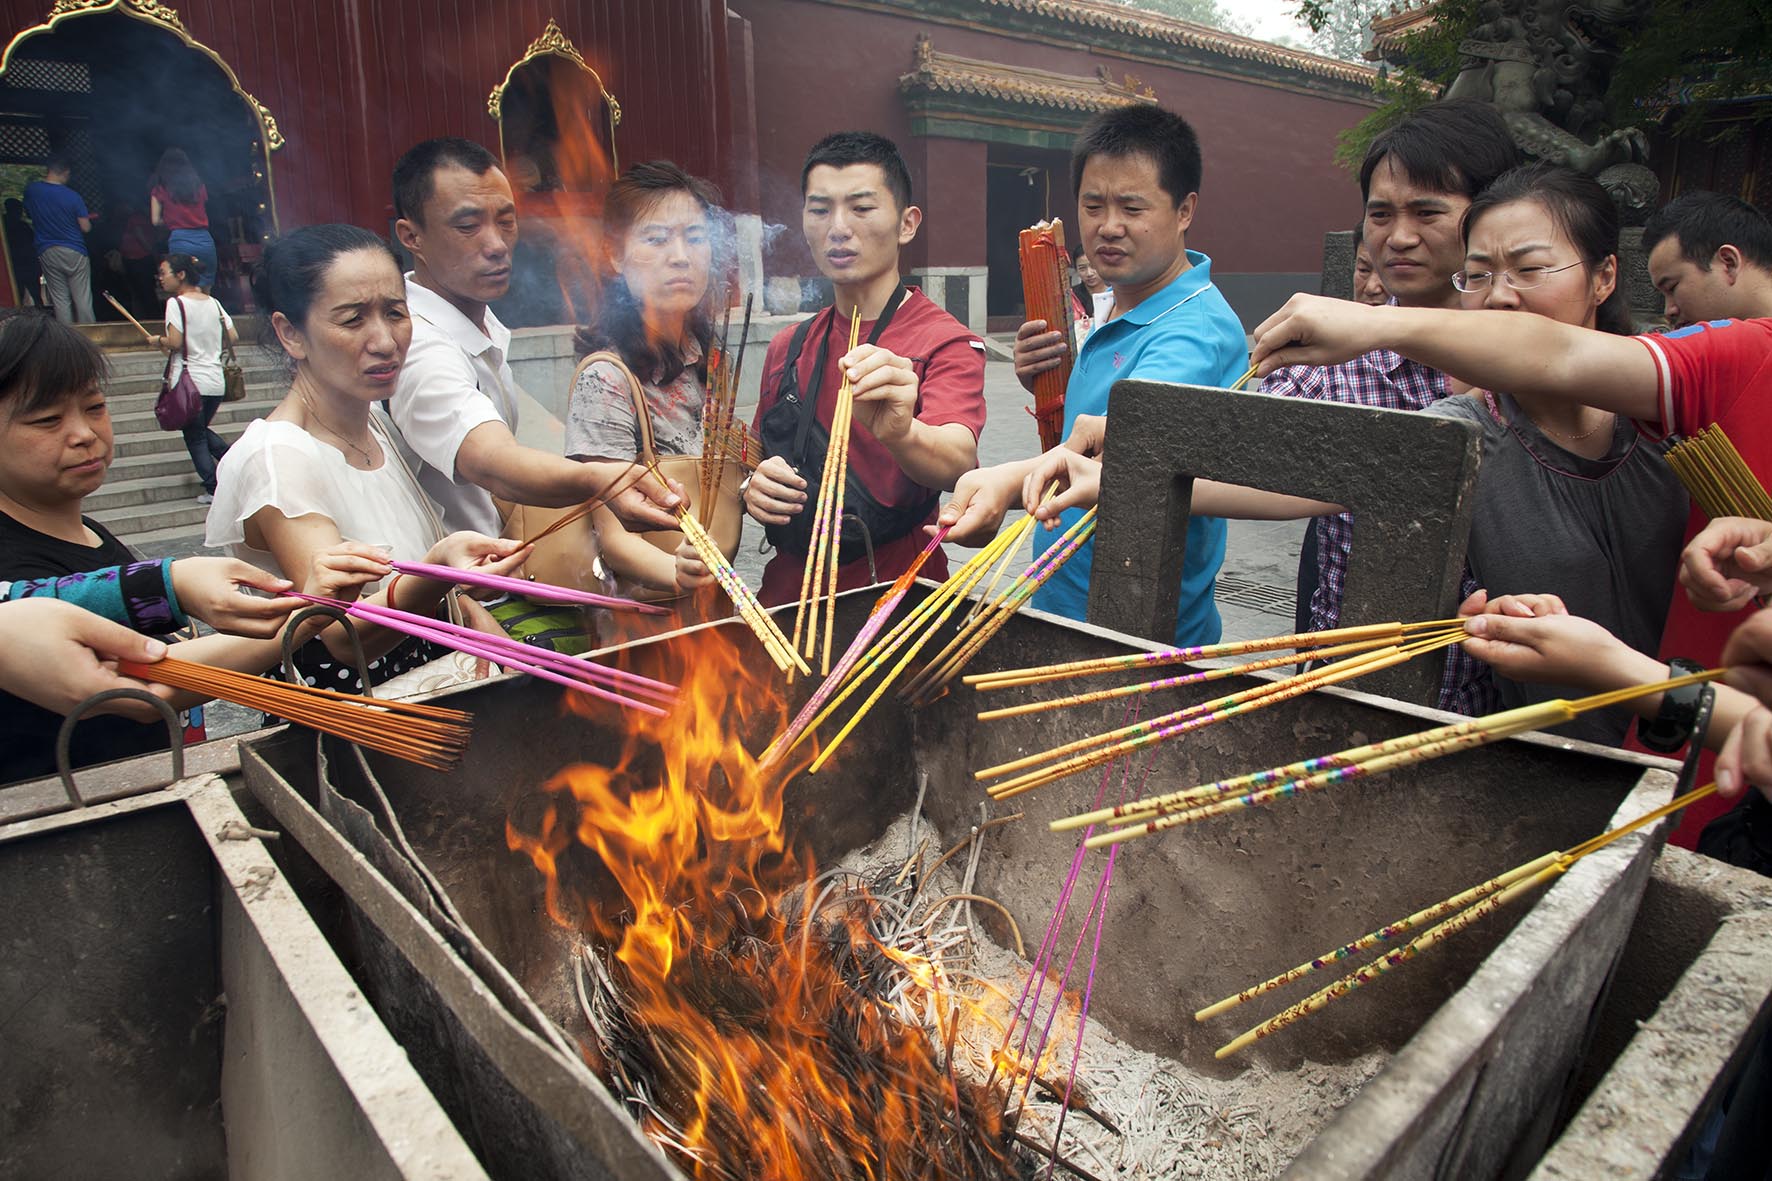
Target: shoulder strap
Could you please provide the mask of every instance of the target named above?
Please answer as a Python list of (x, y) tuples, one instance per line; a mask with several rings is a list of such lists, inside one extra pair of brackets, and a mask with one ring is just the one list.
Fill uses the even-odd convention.
[(629, 394), (635, 410), (636, 423), (640, 438), (640, 458), (648, 466), (655, 464), (657, 457), (649, 412), (642, 383), (621, 357), (612, 351), (602, 351), (589, 354), (581, 360), (574, 376), (574, 385), (578, 376), (594, 363), (603, 362), (614, 366), (622, 373), (628, 385)]
[(182, 297), (175, 296), (175, 301), (178, 306), (181, 322), (181, 359), (188, 363), (188, 317), (182, 301)]

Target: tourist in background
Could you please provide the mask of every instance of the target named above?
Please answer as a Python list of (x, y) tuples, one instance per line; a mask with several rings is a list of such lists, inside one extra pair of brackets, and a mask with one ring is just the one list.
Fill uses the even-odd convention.
[(203, 291), (197, 284), (202, 272), (200, 260), (190, 254), (174, 253), (159, 263), (158, 284), (167, 297), (164, 311), (165, 333), (153, 339), (156, 346), (169, 355), (168, 383), (175, 383), (187, 368), (202, 398), (202, 414), (183, 428), (184, 440), (203, 488), (198, 502), (211, 503), (216, 489), (216, 467), (227, 451), (227, 444), (210, 426), (226, 392), (221, 353), (225, 346), (231, 346), (239, 340), (235, 326), (221, 302)]
[(57, 153), (48, 159), (44, 179), (27, 184), (22, 199), (31, 219), (36, 255), (55, 315), (65, 323), (93, 323), (90, 260), (84, 237), (91, 229), (91, 216), (80, 194), (70, 186), (71, 164), (66, 157)]
[(217, 266), (216, 246), (209, 229), (206, 187), (183, 149), (171, 146), (164, 151), (150, 180), (150, 217), (152, 224), (169, 229), (168, 252), (195, 256), (202, 268), (197, 286), (207, 292), (215, 278)]
[(1758, 209), (1737, 197), (1709, 191), (1690, 191), (1674, 199), (1651, 216), (1643, 230), (1642, 243), (1651, 280), (1664, 299), (1664, 315), (1673, 326), (1727, 319), (1772, 317), (1772, 222)]
[(41, 271), (38, 261), (32, 225), (28, 219), (23, 202), (17, 198), (7, 198), (4, 203), (3, 223), (6, 245), (21, 306), (42, 306)]

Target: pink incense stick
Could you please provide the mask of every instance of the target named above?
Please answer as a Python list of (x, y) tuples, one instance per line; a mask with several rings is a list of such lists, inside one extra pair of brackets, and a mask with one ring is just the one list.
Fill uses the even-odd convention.
[(576, 657), (482, 632), (447, 621), (414, 614), (371, 602), (359, 601), (353, 605), (358, 613), (372, 619), (388, 616), (396, 621), (407, 618), (421, 619), (424, 625), (476, 643), (487, 643), (505, 650), (515, 658), (546, 664), (573, 673), (595, 677), (623, 687), (629, 691), (673, 702), (677, 691), (676, 686), (613, 667), (602, 665), (583, 657)]
[(612, 610), (658, 615), (669, 614), (669, 610), (661, 606), (466, 568), (458, 568), (427, 563), (394, 561), (389, 564), (398, 572), (457, 585), (469, 585), (516, 595), (543, 602), (601, 607)]
[(667, 711), (652, 703), (627, 697), (587, 681), (585, 670), (599, 666), (580, 664), (577, 677), (570, 677), (534, 660), (532, 651), (517, 642), (480, 633), (471, 633), (474, 638), (466, 638), (439, 627), (437, 621), (413, 614), (367, 604), (350, 603), (292, 592), (292, 596), (314, 603), (339, 608), (348, 615), (537, 677), (619, 705), (662, 717), (668, 716)]

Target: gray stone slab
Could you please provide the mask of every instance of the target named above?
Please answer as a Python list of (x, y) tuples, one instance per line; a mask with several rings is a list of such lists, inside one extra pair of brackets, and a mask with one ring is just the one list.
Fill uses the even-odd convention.
[(1333, 231), (1324, 234), (1323, 269), (1321, 275), (1320, 294), (1343, 299), (1353, 299), (1353, 269), (1357, 248), (1354, 232), (1350, 231)]
[[(1409, 413), (1194, 386), (1128, 380), (1115, 385), (1109, 406), (1114, 423), (1105, 455), (1087, 618), (1101, 626), (1167, 643), (1173, 633), (1193, 478), (1207, 478), (1338, 503), (1356, 512), (1341, 615), (1343, 625), (1448, 617), (1456, 607), (1480, 451), (1475, 425)], [(1444, 662), (1437, 654), (1361, 680), (1369, 691), (1432, 705)]]

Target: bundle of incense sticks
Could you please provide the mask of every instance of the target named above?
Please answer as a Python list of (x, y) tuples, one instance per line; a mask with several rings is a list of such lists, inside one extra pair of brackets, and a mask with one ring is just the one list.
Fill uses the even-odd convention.
[(755, 634), (778, 669), (784, 672), (795, 670), (810, 674), (810, 668), (799, 656), (772, 617), (763, 607), (701, 523), (680, 504), (676, 512), (680, 528), (720, 587), (732, 602), (740, 617)]
[[(810, 548), (806, 561), (792, 639), (793, 647), (810, 659), (820, 656), (818, 614), (822, 603), (826, 614), (820, 674), (829, 676), (831, 639), (840, 562), (841, 525), (846, 487), (847, 461), (853, 410), (853, 398), (850, 380), (845, 372), (838, 390), (815, 507)], [(848, 351), (854, 351), (859, 340), (860, 306), (853, 309)]]
[(986, 789), (993, 798), (1007, 798), (1218, 722), (1295, 698), (1318, 688), (1397, 666), (1415, 657), (1459, 642), (1465, 634), (1461, 626), (1416, 635), (1403, 644), (1393, 642), (1330, 664), (1178, 710), (1165, 715), (1079, 740), (974, 773), (979, 782), (1022, 773)]
[(675, 700), (676, 686), (536, 646), (526, 645), (505, 636), (491, 635), (456, 624), (370, 602), (348, 602), (292, 592), (293, 597), (339, 609), (351, 617), (405, 634), (576, 690), (620, 706), (663, 717)]
[(900, 692), (900, 697), (918, 707), (928, 705), (946, 693), (948, 684), (958, 675), (989, 639), (993, 637), (1042, 585), (1092, 538), (1097, 512), (1092, 506), (1010, 584), (998, 597), (987, 604), (983, 597), (952, 639)]
[(1511, 736), (1566, 723), (1587, 712), (1678, 687), (1717, 679), (1724, 670), (1704, 671), (1664, 681), (1638, 685), (1573, 700), (1556, 699), (1294, 763), (1233, 777), (1119, 807), (1071, 816), (1050, 823), (1055, 832), (1106, 823), (1111, 830), (1088, 837), (1089, 847), (1109, 846), (1228, 813), (1239, 811), (1483, 746)]
[(736, 407), (744, 357), (753, 310), (753, 296), (747, 294), (736, 356), (728, 342), (731, 313), (729, 307), (722, 327), (721, 342), (709, 364), (709, 390), (702, 414), (703, 440), (698, 518), (704, 526), (712, 527), (715, 499), (725, 477), (725, 465), (731, 461), (750, 470), (760, 461), (761, 452), (748, 428), (736, 421)]
[(1233, 382), (1229, 388), (1233, 392), (1242, 390), (1255, 376), (1259, 366), (1253, 363), (1242, 375)]
[(105, 299), (137, 329), (145, 339), (152, 343), (153, 336), (110, 292), (106, 291), (102, 293)]
[(1711, 518), (1735, 516), (1772, 521), (1772, 498), (1744, 461), (1720, 425), (1713, 425), (1668, 449), (1665, 458), (1699, 507)]
[[(820, 770), (867, 713), (971, 592), (1000, 561), (1013, 554), (1035, 525), (1034, 517), (1024, 516), (1002, 531), (915, 608), (856, 662), (845, 684), (801, 733), (797, 742), (820, 726), (848, 697), (876, 673), (885, 670), (885, 676), (810, 766), (811, 773)], [(888, 663), (902, 648), (903, 654), (888, 669)]]
[(670, 613), (666, 608), (629, 599), (613, 597), (545, 583), (495, 574), (470, 568), (459, 568), (420, 562), (393, 561), (389, 564), (399, 573), (455, 585), (471, 586), (518, 595), (540, 602), (601, 607), (609, 610), (659, 615)]
[(1358, 641), (1377, 640), (1400, 644), (1412, 636), (1462, 627), (1464, 618), (1452, 618), (1410, 623), (1395, 622), (1337, 628), (1309, 633), (1298, 633), (1247, 641), (1236, 641), (1182, 648), (1168, 648), (1152, 651), (971, 675), (964, 678), (964, 683), (981, 691), (1042, 683), (1055, 680), (1129, 670), (1134, 670), (1280, 650), (1295, 650), (1305, 659), (1328, 655), (1327, 651), (1315, 651)]
[(434, 706), (379, 701), (374, 698), (285, 682), (170, 657), (153, 664), (119, 661), (118, 670), (126, 676), (193, 692), (263, 712), (432, 769), (449, 770), (459, 763), (471, 731), (470, 713)]
[(1565, 851), (1553, 851), (1436, 904), (1373, 931), (1309, 961), (1196, 1012), (1196, 1021), (1204, 1021), (1254, 998), (1331, 967), (1349, 957), (1394, 940), (1427, 923), (1435, 923), (1406, 944), (1339, 979), (1242, 1034), (1216, 1051), (1217, 1058), (1227, 1057), (1346, 996), (1563, 873), (1581, 859), (1714, 793), (1715, 783), (1693, 791), (1630, 822)]
[(793, 749), (829, 699), (843, 686), (851, 672), (902, 601), (923, 565), (945, 540), (950, 527), (942, 527), (925, 548), (871, 608), (869, 616), (835, 667), (781, 735), (775, 739), (758, 760), (760, 764), (768, 765)]
[(1047, 451), (1063, 441), (1064, 397), (1073, 364), (1074, 336), (1069, 277), (1070, 260), (1066, 249), (1063, 220), (1054, 218), (1019, 231), (1020, 267), (1027, 320), (1043, 320), (1050, 330), (1063, 332), (1066, 348), (1058, 365), (1034, 377), (1035, 418), (1042, 449)]

